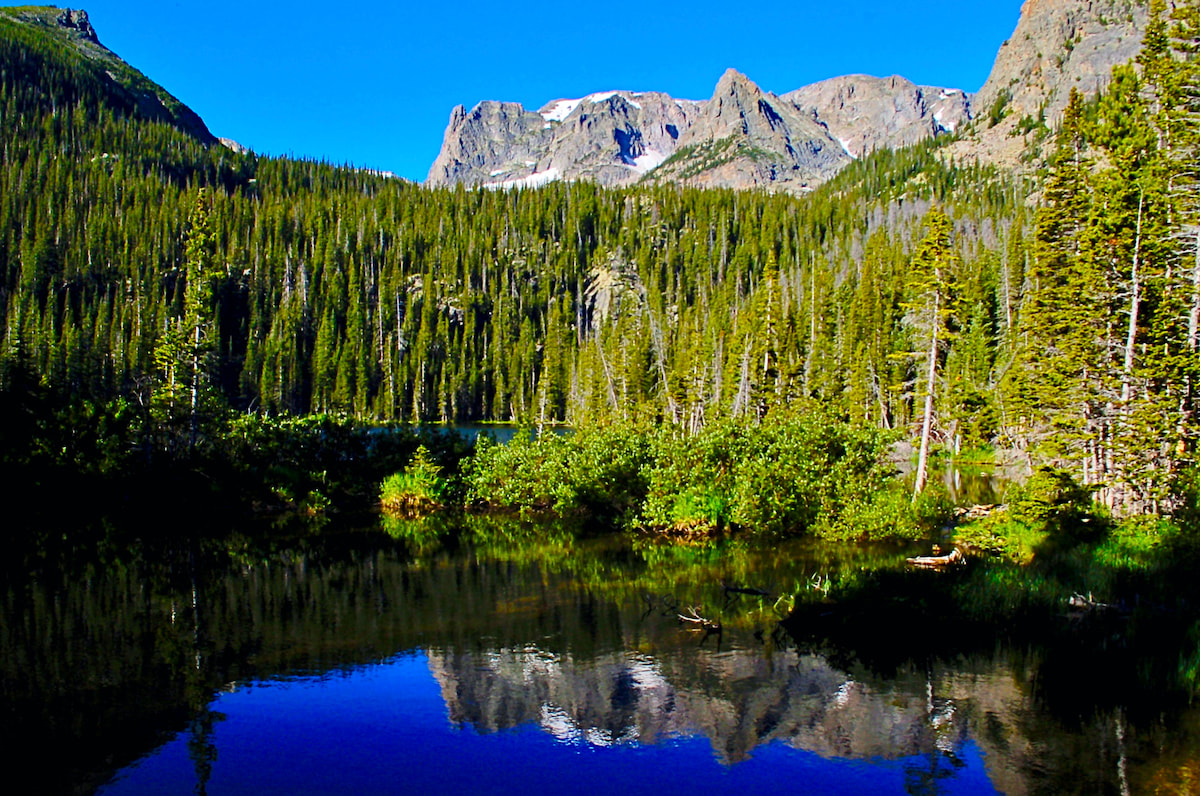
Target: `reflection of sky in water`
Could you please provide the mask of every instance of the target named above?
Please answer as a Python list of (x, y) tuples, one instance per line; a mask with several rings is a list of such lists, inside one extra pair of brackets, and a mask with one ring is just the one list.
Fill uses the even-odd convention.
[[(533, 724), (487, 735), (453, 725), (425, 654), (398, 657), (386, 664), (323, 677), (251, 684), (218, 696), (210, 708), (224, 717), (213, 724), (216, 755), (207, 794), (262, 794), (525, 793), (550, 791), (563, 793), (684, 794), (726, 793), (758, 796), (767, 793), (881, 794), (914, 792), (952, 794), (993, 793), (978, 749), (971, 742), (959, 749), (959, 767), (923, 756), (891, 761), (829, 760), (776, 742), (756, 749), (750, 760), (731, 766), (721, 766), (704, 737), (674, 737), (649, 747), (627, 742), (600, 746), (589, 744), (587, 728), (556, 737)], [(194, 792), (197, 774), (189, 753), (189, 735), (185, 732), (126, 770), (100, 792), (106, 794), (177, 794)]]

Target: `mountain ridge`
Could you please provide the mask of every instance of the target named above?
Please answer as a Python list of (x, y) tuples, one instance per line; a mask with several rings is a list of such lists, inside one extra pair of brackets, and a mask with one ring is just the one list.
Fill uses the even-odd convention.
[[(1029, 138), (1030, 129), (1054, 126), (1073, 86), (1090, 95), (1105, 85), (1114, 65), (1128, 62), (1139, 50), (1148, 12), (1143, 0), (1025, 0), (1012, 37), (1001, 44), (987, 81), (975, 95), (960, 88), (918, 85), (901, 76), (845, 75), (824, 80), (778, 95), (765, 92), (739, 71), (727, 69), (709, 100), (678, 100), (660, 92), (606, 91), (576, 99), (553, 100), (534, 113), (518, 103), (481, 102), (470, 112), (458, 105), (425, 183), (430, 186), (463, 184), (492, 188), (534, 187), (555, 180), (589, 179), (607, 186), (663, 181), (711, 187), (758, 188), (801, 194), (821, 184), (857, 158), (881, 148), (897, 149), (944, 135), (960, 137), (946, 149), (950, 157), (1020, 170), (1040, 161), (1039, 141)], [(653, 98), (650, 109), (642, 108), (642, 97)]]
[[(683, 100), (661, 92), (603, 91), (577, 98), (551, 100), (534, 113), (519, 103), (484, 100), (468, 112), (461, 104), (452, 111), (441, 149), (428, 174), (426, 185), (463, 184), (492, 188), (534, 187), (557, 179), (590, 179), (604, 185), (627, 185), (645, 181), (670, 181), (712, 187), (764, 187), (797, 193), (815, 188), (856, 158), (884, 144), (896, 148), (928, 137), (914, 131), (948, 132), (970, 119), (968, 95), (959, 89), (919, 87), (900, 77), (886, 79), (858, 76), (835, 78), (779, 96), (766, 91), (732, 67), (721, 76), (709, 100)], [(879, 135), (855, 137), (844, 131), (849, 121), (839, 110), (812, 104), (821, 97), (808, 90), (828, 85), (843, 87), (842, 104), (862, 86), (873, 86), (860, 93), (874, 98), (882, 85), (893, 85), (893, 93), (908, 92), (911, 112)], [(922, 103), (923, 92), (937, 93), (937, 103)], [(902, 101), (887, 94), (886, 100), (900, 105)]]

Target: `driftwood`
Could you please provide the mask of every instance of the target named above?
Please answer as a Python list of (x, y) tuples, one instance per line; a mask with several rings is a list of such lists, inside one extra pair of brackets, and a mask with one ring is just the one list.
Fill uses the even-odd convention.
[(1117, 607), (1111, 604), (1095, 601), (1090, 593), (1086, 596), (1075, 592), (1067, 601), (1068, 605), (1073, 611), (1084, 612), (1088, 612), (1102, 610), (1111, 610)]
[(664, 596), (658, 597), (648, 594), (644, 594), (643, 599), (647, 605), (647, 609), (642, 616), (643, 620), (647, 618), (652, 614), (658, 611), (662, 617), (668, 617), (678, 612), (679, 608), (678, 604), (674, 599), (669, 596)]
[(936, 569), (965, 564), (965, 557), (960, 548), (956, 547), (952, 552), (946, 555), (925, 556), (913, 557), (906, 559), (907, 564), (917, 567)]
[(682, 622), (692, 625), (698, 630), (703, 630), (710, 633), (715, 632), (720, 632), (722, 627), (719, 621), (712, 621), (700, 615), (697, 608), (692, 607), (688, 609), (686, 614), (682, 613), (677, 614), (678, 619)]

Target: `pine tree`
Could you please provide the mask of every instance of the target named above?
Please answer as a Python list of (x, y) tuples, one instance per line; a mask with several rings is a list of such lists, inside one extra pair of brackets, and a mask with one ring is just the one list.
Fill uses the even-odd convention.
[(182, 313), (174, 318), (167, 318), (154, 354), (159, 377), (151, 403), (158, 409), (160, 421), (168, 431), (168, 447), (175, 447), (182, 426), (187, 425), (186, 444), (188, 450), (194, 449), (199, 439), (202, 415), (211, 399), (213, 341), (211, 337), (214, 314), (212, 304), (215, 271), (212, 265), (212, 237), (206, 191), (200, 189), (188, 221), (189, 228), (184, 253), (185, 260), (182, 271), (183, 290)]
[(925, 488), (928, 477), (930, 446), (934, 423), (935, 401), (942, 350), (950, 335), (949, 321), (955, 309), (954, 282), (959, 261), (953, 243), (953, 223), (941, 208), (934, 208), (925, 216), (926, 235), (915, 252), (910, 273), (912, 299), (910, 305), (916, 318), (916, 323), (928, 338), (927, 351), (924, 360), (923, 410), (918, 461), (914, 489), (914, 501)]

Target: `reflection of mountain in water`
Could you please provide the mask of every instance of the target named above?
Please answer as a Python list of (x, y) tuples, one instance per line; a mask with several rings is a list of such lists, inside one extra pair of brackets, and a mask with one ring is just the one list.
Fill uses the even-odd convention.
[(767, 656), (755, 651), (712, 652), (694, 650), (659, 661), (642, 654), (611, 654), (584, 661), (531, 647), (482, 653), (431, 652), (429, 664), (440, 686), (452, 720), (490, 733), (533, 722), (560, 740), (602, 746), (630, 742), (652, 744), (669, 737), (704, 735), (724, 763), (746, 760), (757, 746), (778, 741), (826, 757), (895, 759), (940, 752), (952, 754), (967, 737), (952, 700), (932, 698), (925, 683), (915, 676), (880, 685), (863, 683), (830, 666), (822, 657), (787, 651)]
[[(67, 792), (104, 775), (196, 723), (217, 690), (232, 682), (375, 665), (402, 651), (425, 649), (452, 721), (488, 732), (535, 724), (563, 742), (598, 745), (661, 742), (681, 736), (704, 736), (723, 763), (743, 761), (765, 744), (780, 743), (830, 758), (898, 760), (924, 755), (936, 766), (952, 766), (969, 743), (980, 750), (992, 785), (1006, 793), (1120, 793), (1118, 771), (1126, 771), (1133, 792), (1153, 780), (1188, 781), (1200, 743), (1200, 714), (1125, 719), (1126, 709), (1085, 694), (1070, 710), (1048, 708), (1047, 691), (1061, 690), (1065, 676), (1052, 677), (1046, 651), (1005, 646), (932, 658), (900, 640), (891, 660), (922, 660), (876, 672), (851, 651), (827, 641), (820, 656), (770, 628), (770, 611), (739, 625), (735, 612), (751, 610), (755, 600), (728, 601), (711, 560), (644, 559), (606, 541), (548, 540), (540, 545), (441, 550), (415, 556), (400, 544), (367, 535), (325, 538), (270, 554), (161, 557), (85, 566), (72, 576), (13, 582), (0, 590), (0, 713), (7, 717), (0, 740), (16, 761), (55, 747), (65, 761), (46, 790)], [(726, 619), (724, 638), (700, 641), (647, 594), (668, 595)], [(764, 583), (795, 583), (797, 579), (754, 563), (740, 575)]]
[(672, 738), (702, 735), (709, 740), (718, 759), (730, 765), (750, 758), (760, 745), (779, 743), (824, 757), (863, 760), (898, 760), (923, 756), (955, 766), (968, 742), (980, 749), (992, 787), (1005, 794), (1117, 792), (1127, 746), (1135, 743), (1133, 732), (1119, 715), (1096, 715), (1069, 732), (1039, 709), (1030, 691), (1029, 673), (990, 656), (938, 662), (923, 670), (913, 667), (881, 677), (839, 670), (817, 654), (747, 649), (719, 652), (691, 647), (670, 649), (662, 657), (636, 652), (577, 657), (528, 646), (482, 651), (431, 650), (428, 658), (452, 721), (486, 733), (533, 724), (562, 742), (587, 745), (656, 744)]

